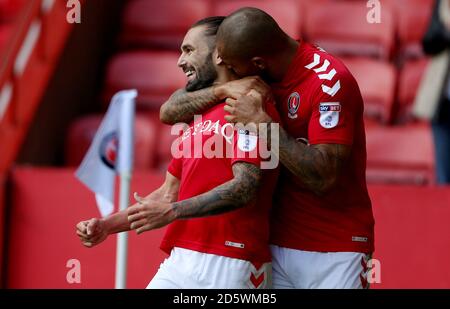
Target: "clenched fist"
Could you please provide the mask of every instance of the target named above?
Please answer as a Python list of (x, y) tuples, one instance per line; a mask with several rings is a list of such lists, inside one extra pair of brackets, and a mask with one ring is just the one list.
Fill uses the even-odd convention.
[(102, 242), (106, 239), (109, 234), (104, 223), (101, 219), (93, 218), (86, 221), (82, 221), (77, 224), (76, 228), (76, 232), (80, 239), (83, 245), (90, 248)]

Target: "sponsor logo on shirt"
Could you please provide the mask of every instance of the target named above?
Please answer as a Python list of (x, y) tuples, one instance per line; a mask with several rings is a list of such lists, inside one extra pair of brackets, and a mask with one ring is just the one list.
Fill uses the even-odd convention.
[(319, 120), (320, 124), (322, 127), (327, 129), (336, 127), (339, 121), (339, 115), (341, 110), (341, 106), (339, 102), (323, 102), (325, 103), (320, 103), (319, 108), (320, 116)]
[[(340, 112), (341, 108), (340, 104), (338, 102), (337, 104), (329, 105), (322, 105), (321, 103), (320, 110), (321, 112), (325, 112), (332, 111)], [(322, 103), (325, 104), (327, 103)]]
[(232, 124), (228, 123), (221, 125), (219, 120), (213, 123), (210, 119), (205, 121), (198, 121), (195, 125), (190, 127), (185, 130), (182, 136), (182, 142), (186, 139), (196, 135), (200, 133), (213, 134), (220, 135), (224, 137), (228, 143), (232, 144), (233, 132), (234, 128)]
[(258, 132), (267, 132), (268, 128), (267, 123), (260, 123), (257, 128), (254, 124), (243, 125), (239, 123), (237, 124), (228, 123), (223, 120), (203, 120), (202, 116), (194, 115), (194, 125), (180, 124), (174, 125), (171, 130), (171, 134), (179, 137), (173, 140), (170, 150), (173, 158), (204, 158), (259, 159), (261, 169), (275, 169), (278, 165), (278, 155), (276, 155), (278, 148), (279, 123), (270, 123), (270, 134), (272, 142), (271, 148), (268, 149), (267, 143), (258, 143)]
[(292, 119), (296, 119), (297, 117), (297, 112), (299, 108), (300, 104), (300, 96), (296, 91), (289, 96), (287, 104), (288, 104), (288, 117)]

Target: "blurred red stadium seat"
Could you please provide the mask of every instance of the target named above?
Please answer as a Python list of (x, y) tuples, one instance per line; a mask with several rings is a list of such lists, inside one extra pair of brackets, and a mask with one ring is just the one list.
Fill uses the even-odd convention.
[(25, 3), (25, 0), (0, 0), (0, 23), (5, 22), (10, 22), (14, 20), (19, 12), (23, 7)]
[(103, 95), (104, 103), (107, 103), (116, 92), (120, 90), (136, 88), (138, 91), (137, 108), (142, 109), (155, 110), (159, 110), (160, 106), (165, 102), (174, 91), (180, 88), (184, 88), (186, 83), (186, 78), (183, 72), (177, 65), (179, 54), (171, 51), (136, 51), (121, 53), (116, 55), (111, 59), (107, 69), (107, 73), (105, 83), (105, 87)]
[(396, 86), (396, 71), (394, 66), (389, 63), (365, 58), (344, 58), (343, 61), (357, 81), (361, 91), (364, 100), (365, 116), (369, 118), (377, 119), (383, 123), (388, 123), (391, 121), (392, 117)]
[(394, 7), (397, 24), (397, 29), (399, 41), (399, 55), (401, 60), (413, 58), (423, 57), (423, 53), (421, 43), (422, 39), (425, 34), (431, 18), (434, 0), (390, 0), (385, 1)]
[(7, 43), (10, 37), (11, 31), (11, 26), (8, 24), (0, 24), (0, 53), (4, 47)]
[(305, 33), (308, 41), (316, 43), (329, 52), (337, 55), (346, 56), (368, 56), (383, 59), (389, 59), (392, 53), (394, 44), (395, 31), (392, 6), (385, 4), (381, 6), (382, 23), (369, 23), (366, 18), (369, 12), (366, 1), (330, 1), (325, 5), (321, 2), (315, 2), (308, 5), (306, 16)]
[(434, 183), (434, 166), (433, 143), (431, 131), (429, 124), (423, 123), (415, 123), (401, 126), (366, 126), (367, 164), (366, 174), (368, 183), (381, 183), (414, 184), (420, 185)]
[(273, 17), (284, 31), (292, 37), (298, 40), (301, 36), (301, 26), (302, 26), (300, 1), (296, 0), (280, 0), (276, 1), (266, 0), (234, 0), (232, 1), (215, 1), (215, 5), (213, 9), (213, 15), (222, 15), (226, 16), (239, 8), (248, 7), (255, 7), (264, 11)]
[(128, 3), (123, 16), (123, 26), (120, 38), (121, 45), (125, 47), (144, 47), (168, 49), (178, 49), (186, 32), (190, 27), (195, 22), (210, 15), (210, 3), (206, 0), (192, 0), (188, 1), (184, 0), (156, 1), (150, 0), (133, 0)]
[[(65, 161), (67, 166), (78, 166), (81, 162), (85, 155), (103, 118), (103, 115), (88, 115), (73, 122), (70, 127), (67, 134), (65, 149)], [(137, 113), (135, 119), (135, 128), (134, 167), (137, 169), (148, 169), (153, 167), (156, 157), (157, 129), (157, 125), (147, 113)]]
[(415, 98), (418, 88), (419, 88), (422, 76), (426, 68), (428, 63), (428, 59), (424, 58), (419, 60), (413, 61), (409, 61), (405, 63), (400, 73), (399, 78), (398, 103), (398, 108), (396, 112), (396, 122), (400, 123), (404, 123), (414, 119), (413, 118), (411, 111)]

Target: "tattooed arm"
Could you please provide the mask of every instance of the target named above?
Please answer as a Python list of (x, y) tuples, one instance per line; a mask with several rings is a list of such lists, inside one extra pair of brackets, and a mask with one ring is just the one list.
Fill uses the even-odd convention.
[(173, 93), (167, 101), (160, 107), (160, 121), (166, 124), (173, 124), (181, 122), (184, 123), (188, 123), (193, 119), (195, 114), (200, 114), (223, 99), (215, 86), (192, 92), (188, 92), (184, 89), (180, 89)]
[(295, 175), (299, 178), (305, 187), (311, 190), (318, 195), (322, 195), (334, 186), (345, 162), (349, 158), (351, 150), (351, 146), (336, 144), (321, 144), (309, 146), (297, 141), (291, 137), (280, 127), (280, 161)]
[(135, 229), (138, 234), (153, 229), (162, 227), (178, 219), (183, 219), (208, 216), (219, 214), (234, 210), (243, 207), (249, 202), (255, 198), (257, 190), (259, 186), (261, 177), (261, 172), (260, 168), (252, 164), (241, 162), (233, 164), (233, 170), (234, 178), (227, 182), (207, 192), (189, 199), (173, 203), (167, 203), (155, 201), (141, 201), (140, 205), (129, 207), (128, 219), (131, 225), (131, 229)]
[[(97, 245), (105, 240), (109, 235), (130, 230), (130, 224), (128, 218), (128, 210), (126, 209), (112, 214), (104, 218), (92, 218), (92, 219), (79, 222), (76, 227), (76, 232), (80, 239), (83, 245), (90, 248)], [(163, 202), (174, 202), (178, 199), (179, 180), (169, 173), (166, 173), (165, 181), (162, 186), (157, 189), (145, 197), (145, 200), (153, 200)]]
[(274, 138), (270, 133), (271, 125), (276, 125), (268, 114), (262, 107), (264, 99), (258, 92), (252, 92), (247, 95), (234, 99), (227, 99), (225, 110), (231, 114), (224, 118), (231, 122), (238, 122), (246, 124), (272, 124), (267, 126), (267, 130), (260, 130), (259, 135), (271, 144), (269, 137), (278, 139), (278, 143), (271, 143), (274, 145), (278, 145), (279, 151), (274, 150), (272, 153), (277, 156), (284, 166), (288, 168), (294, 175), (298, 177), (306, 189), (310, 190), (316, 194), (321, 195), (327, 192), (335, 183), (341, 170), (343, 165), (349, 157), (351, 152), (351, 146), (332, 144), (321, 144), (308, 146), (298, 141), (292, 137), (279, 125), (279, 137), (277, 133)]
[[(305, 188), (310, 190), (319, 195), (323, 195), (334, 186), (338, 177), (342, 170), (343, 165), (347, 162), (351, 152), (351, 146), (336, 144), (327, 144), (307, 145), (298, 141), (289, 135), (283, 128), (279, 126), (279, 146), (278, 156), (283, 165), (292, 173), (299, 178)], [(269, 141), (268, 135), (274, 138), (271, 133), (269, 124), (267, 131), (261, 130), (260, 133), (261, 137)], [(271, 122), (270, 117), (265, 122)]]
[(182, 201), (172, 204), (172, 209), (175, 214), (177, 219), (182, 219), (207, 216), (212, 215), (219, 214), (243, 207), (249, 202), (254, 199), (261, 179), (261, 172), (260, 168), (252, 164), (241, 162), (233, 164), (233, 170), (234, 178), (231, 180), (201, 195)]
[(206, 110), (227, 98), (235, 98), (246, 95), (253, 89), (257, 91), (265, 99), (271, 96), (270, 87), (259, 77), (253, 76), (237, 80), (230, 81), (222, 84), (218, 84), (211, 87), (191, 92), (188, 92), (184, 89), (180, 89), (173, 93), (169, 99), (161, 106), (160, 113), (160, 120), (166, 124), (173, 124), (181, 122), (188, 123), (192, 120), (195, 114), (200, 114)]

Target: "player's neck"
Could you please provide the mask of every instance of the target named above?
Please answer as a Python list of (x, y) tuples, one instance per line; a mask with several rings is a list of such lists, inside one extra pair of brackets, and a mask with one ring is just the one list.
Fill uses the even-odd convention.
[(239, 78), (228, 69), (224, 66), (218, 66), (216, 67), (217, 73), (217, 77), (214, 83), (215, 84), (222, 84), (227, 82), (230, 81), (238, 79)]
[(291, 38), (289, 38), (284, 48), (280, 48), (281, 51), (275, 58), (274, 64), (275, 63), (279, 64), (276, 66), (274, 66), (275, 69), (271, 74), (274, 80), (278, 82), (283, 80), (284, 77), (288, 71), (290, 66), (295, 58), (300, 43)]

